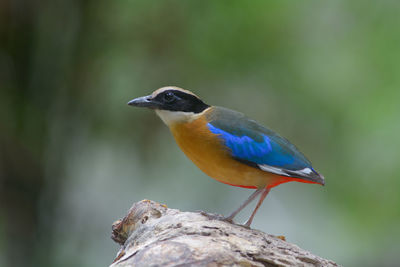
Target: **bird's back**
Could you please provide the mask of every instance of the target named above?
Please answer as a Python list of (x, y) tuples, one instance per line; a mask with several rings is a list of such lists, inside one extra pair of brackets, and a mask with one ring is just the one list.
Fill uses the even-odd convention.
[[(208, 114), (208, 121), (214, 128), (219, 129), (231, 135), (232, 145), (240, 146), (240, 150), (244, 151), (246, 143), (233, 140), (238, 137), (248, 141), (247, 145), (256, 144), (259, 146), (265, 145), (269, 147), (271, 144), (271, 152), (276, 152), (269, 155), (275, 157), (270, 159), (273, 166), (283, 166), (284, 163), (291, 162), (291, 164), (286, 166), (288, 169), (292, 169), (294, 170), (311, 166), (310, 161), (291, 143), (286, 139), (270, 129), (247, 117), (242, 113), (222, 107), (214, 107), (213, 112)], [(250, 148), (247, 150), (249, 158), (254, 155), (253, 162), (263, 164), (263, 158), (268, 154), (261, 151), (258, 153)], [(265, 140), (267, 136), (269, 140)]]

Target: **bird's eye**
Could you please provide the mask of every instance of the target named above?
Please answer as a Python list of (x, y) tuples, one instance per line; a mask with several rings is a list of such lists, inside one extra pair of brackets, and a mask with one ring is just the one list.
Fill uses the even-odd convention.
[(173, 93), (169, 92), (168, 92), (164, 94), (163, 99), (165, 102), (170, 103), (174, 101), (175, 99), (175, 95)]

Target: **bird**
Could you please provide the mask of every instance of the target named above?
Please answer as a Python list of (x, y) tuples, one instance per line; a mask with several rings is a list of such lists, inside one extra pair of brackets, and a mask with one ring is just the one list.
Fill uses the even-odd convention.
[(155, 112), (169, 128), (177, 144), (187, 157), (201, 170), (209, 176), (222, 183), (238, 187), (256, 189), (237, 209), (224, 219), (233, 223), (233, 218), (260, 194), (260, 197), (254, 210), (244, 225), (249, 228), (259, 208), (272, 188), (281, 184), (294, 181), (305, 183), (325, 185), (325, 177), (313, 168), (310, 161), (289, 141), (272, 130), (249, 118), (242, 113), (223, 107), (208, 105), (195, 94), (188, 90), (173, 86), (166, 86), (156, 90), (150, 95), (136, 98), (128, 102), (129, 106), (143, 107), (155, 110)]

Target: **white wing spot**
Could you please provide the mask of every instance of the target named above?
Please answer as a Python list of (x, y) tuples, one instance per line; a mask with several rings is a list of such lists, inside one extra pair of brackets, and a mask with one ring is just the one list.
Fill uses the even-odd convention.
[(311, 174), (313, 172), (310, 168), (307, 167), (301, 170), (295, 171), (300, 173)]
[(267, 165), (258, 165), (262, 170), (270, 172), (277, 174), (284, 175), (284, 176), (288, 176), (288, 174), (281, 169), (276, 167), (274, 167)]

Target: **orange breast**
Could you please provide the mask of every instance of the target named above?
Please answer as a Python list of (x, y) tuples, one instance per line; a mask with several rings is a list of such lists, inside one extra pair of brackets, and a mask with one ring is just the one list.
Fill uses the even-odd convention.
[(175, 124), (169, 127), (177, 143), (185, 154), (204, 172), (211, 177), (223, 183), (242, 187), (253, 188), (257, 188), (275, 185), (289, 181), (288, 178), (283, 177), (269, 173), (242, 163), (232, 158), (229, 154), (229, 152), (217, 135), (210, 132), (207, 126), (207, 122), (203, 116), (189, 123)]

